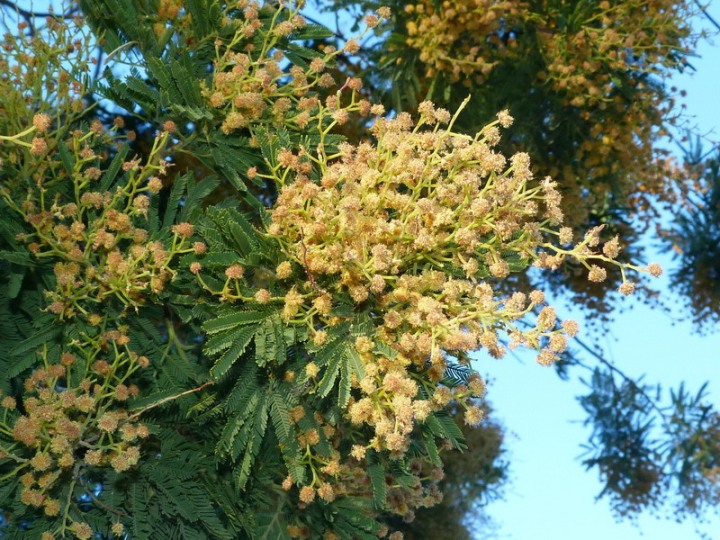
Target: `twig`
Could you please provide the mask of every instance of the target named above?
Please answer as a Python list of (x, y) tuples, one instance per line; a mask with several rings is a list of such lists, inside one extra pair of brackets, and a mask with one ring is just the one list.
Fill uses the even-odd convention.
[(707, 12), (706, 7), (705, 7), (701, 4), (699, 0), (694, 0), (694, 2), (698, 7), (706, 18), (716, 27), (716, 29), (720, 30), (720, 24)]
[(51, 12), (38, 12), (24, 9), (19, 6), (18, 3), (10, 0), (0, 0), (0, 6), (4, 6), (15, 11), (16, 14), (23, 18), (28, 25), (30, 36), (35, 36), (36, 30), (34, 23), (34, 19), (42, 17), (42, 18), (49, 17), (68, 19), (73, 18), (77, 10), (75, 7), (66, 13), (58, 14)]
[(164, 398), (155, 403), (141, 409), (135, 413), (129, 416), (129, 419), (134, 419), (138, 417), (145, 412), (159, 406), (163, 404), (180, 398), (186, 395), (200, 391), (215, 383), (212, 381), (208, 381), (203, 384), (197, 387), (180, 393), (175, 395)]
[(86, 494), (90, 497), (94, 504), (109, 512), (121, 517), (129, 517), (129, 515), (119, 510), (117, 510), (105, 504), (96, 497), (93, 492), (89, 489), (84, 480), (80, 477), (80, 482), (86, 490)]
[[(579, 338), (575, 336), (574, 340), (580, 347), (589, 353), (601, 363), (628, 383), (643, 396), (653, 409), (662, 417), (664, 422), (667, 422), (667, 418), (666, 414), (645, 391), (645, 390), (636, 383), (635, 380), (618, 368), (599, 353)], [(581, 363), (579, 364), (589, 370), (590, 368)]]
[(313, 288), (319, 293), (324, 293), (317, 285), (312, 272), (309, 268), (307, 257), (307, 248), (304, 242), (304, 236), (302, 231), (300, 229), (299, 233), (300, 237), (300, 243), (303, 250), (303, 262), (306, 272), (309, 281)]

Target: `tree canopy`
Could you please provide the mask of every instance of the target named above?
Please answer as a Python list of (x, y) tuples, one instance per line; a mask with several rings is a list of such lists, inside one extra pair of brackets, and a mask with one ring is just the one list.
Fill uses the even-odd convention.
[[(666, 76), (687, 66), (695, 39), (688, 24), (691, 2), (508, 2), (332, 3), (332, 8), (357, 22), (352, 37), (321, 23), (303, 3), (200, 0), (81, 0), (41, 14), (4, 0), (0, 94), (0, 360), (0, 505), (6, 517), (1, 532), (13, 538), (273, 538), (420, 538), (430, 521), (459, 538), (470, 537), (463, 520), (476, 502), (493, 498), (505, 476), (502, 429), (484, 400), (486, 384), (471, 361), (476, 351), (498, 358), (517, 346), (535, 349), (538, 363), (566, 374), (583, 364), (570, 344), (580, 329), (549, 305), (542, 290), (568, 291), (592, 310), (608, 314), (617, 298), (644, 287), (638, 274), (660, 275), (659, 264), (641, 262), (640, 235), (657, 224), (658, 208), (698, 200), (693, 181), (714, 181), (716, 168), (682, 169), (657, 145), (676, 115)], [(582, 404), (594, 429), (587, 465), (598, 469), (620, 514), (660, 507), (669, 493), (680, 515), (700, 513), (719, 501), (720, 418), (699, 393), (676, 390), (665, 408), (642, 381), (634, 381), (599, 356)], [(671, 236), (687, 258), (707, 255), (684, 234), (699, 214), (682, 214)]]

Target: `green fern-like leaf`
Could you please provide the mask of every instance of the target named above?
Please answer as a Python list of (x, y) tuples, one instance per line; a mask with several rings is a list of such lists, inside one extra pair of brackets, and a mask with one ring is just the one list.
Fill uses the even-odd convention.
[(315, 357), (315, 362), (321, 367), (325, 368), (323, 375), (318, 386), (318, 394), (322, 397), (326, 397), (337, 385), (338, 391), (338, 404), (341, 408), (346, 406), (350, 396), (351, 381), (356, 377), (361, 380), (364, 376), (364, 369), (358, 353), (354, 346), (347, 337), (337, 337), (318, 351)]
[(211, 335), (236, 329), (241, 326), (257, 324), (262, 322), (273, 314), (273, 311), (269, 309), (243, 310), (233, 309), (225, 309), (217, 318), (204, 322), (203, 329), (207, 334)]
[(285, 388), (279, 388), (270, 395), (270, 416), (285, 464), (294, 482), (299, 483), (303, 483), (305, 478), (305, 467), (301, 465), (301, 450), (296, 438), (296, 434), (290, 418), (290, 406), (295, 404), (291, 394)]
[(386, 506), (387, 489), (385, 468), (381, 464), (377, 463), (368, 466), (367, 472), (371, 482), (373, 493), (373, 502), (376, 507), (383, 510)]
[[(254, 414), (250, 422), (245, 422), (241, 432), (235, 441), (232, 453), (235, 462), (240, 462), (236, 469), (236, 482), (240, 490), (244, 489), (251, 475), (252, 468), (259, 453), (267, 427), (268, 411), (267, 394), (262, 394), (258, 396), (258, 401), (254, 409)], [(242, 460), (239, 459), (242, 454)]]
[(273, 363), (280, 365), (285, 362), (287, 355), (287, 350), (282, 322), (278, 314), (274, 313), (271, 317), (266, 318), (259, 327), (255, 335), (255, 354), (258, 365), (263, 366), (269, 363)]
[[(226, 351), (215, 363), (210, 371), (211, 376), (217, 380), (223, 377), (244, 352), (249, 344), (257, 334), (260, 325), (252, 325), (243, 327), (232, 333), (231, 340)], [(223, 347), (227, 341), (221, 344)]]

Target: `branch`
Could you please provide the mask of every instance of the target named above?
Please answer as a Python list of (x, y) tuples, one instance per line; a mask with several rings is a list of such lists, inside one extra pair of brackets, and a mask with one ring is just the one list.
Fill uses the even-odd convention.
[(147, 406), (141, 409), (133, 414), (129, 416), (129, 419), (134, 419), (138, 417), (145, 412), (159, 406), (163, 404), (180, 398), (186, 395), (200, 391), (215, 383), (212, 381), (208, 381), (203, 384), (197, 387), (180, 393), (175, 395), (164, 398), (153, 404)]
[(86, 484), (83, 478), (79, 478), (80, 482), (86, 490), (85, 492), (96, 505), (105, 510), (111, 513), (121, 517), (129, 517), (129, 515), (119, 510), (117, 510), (105, 504), (96, 497), (92, 491)]
[(49, 11), (47, 12), (41, 12), (23, 9), (17, 3), (10, 0), (0, 0), (0, 5), (14, 10), (16, 14), (23, 18), (28, 25), (30, 36), (34, 36), (36, 32), (34, 21), (37, 18), (51, 17), (56, 18), (69, 19), (73, 18), (78, 11), (77, 7), (72, 9), (66, 13), (57, 14)]
[[(668, 419), (666, 413), (656, 404), (654, 399), (648, 395), (646, 391), (636, 383), (634, 379), (618, 368), (598, 352), (584, 342), (579, 338), (575, 336), (574, 340), (580, 347), (589, 353), (601, 363), (628, 383), (643, 396), (650, 405), (661, 417), (664, 423), (668, 424)], [(591, 369), (591, 368), (578, 361), (579, 365), (587, 369)]]
[(698, 7), (705, 17), (714, 25), (716, 29), (720, 30), (720, 24), (707, 12), (706, 7), (701, 4), (699, 0), (694, 0), (694, 2)]
[(51, 17), (68, 19), (73, 18), (78, 9), (76, 8), (72, 9), (66, 13), (59, 14), (52, 12), (40, 12), (28, 10), (19, 7), (17, 3), (10, 0), (0, 0), (0, 5), (11, 8), (15, 11), (30, 23), (30, 19), (41, 17)]

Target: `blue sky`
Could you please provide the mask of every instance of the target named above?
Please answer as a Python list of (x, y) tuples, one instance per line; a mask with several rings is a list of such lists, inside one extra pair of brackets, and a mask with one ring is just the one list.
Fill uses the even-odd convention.
[[(487, 509), (496, 526), (495, 538), (506, 540), (605, 540), (612, 538), (623, 540), (691, 540), (699, 537), (698, 529), (714, 539), (720, 538), (720, 519), (716, 514), (704, 523), (686, 522), (678, 524), (671, 518), (641, 515), (636, 524), (615, 521), (607, 501), (594, 501), (601, 488), (595, 471), (585, 471), (579, 458), (589, 431), (582, 424), (585, 415), (575, 397), (587, 392), (580, 382), (562, 382), (555, 374), (536, 365), (530, 354), (517, 359), (509, 356), (503, 360), (479, 359), (475, 366), (493, 381), (489, 390), (489, 398), (508, 433), (507, 444), (511, 466), (511, 480), (503, 500), (491, 504)], [(680, 299), (674, 296), (667, 277), (663, 275), (657, 283), (672, 308), (670, 315), (654, 311), (631, 297), (623, 303), (633, 308), (619, 315), (600, 340), (606, 355), (629, 375), (646, 375), (647, 382), (659, 382), (665, 387), (676, 387), (682, 380), (690, 390), (696, 390), (707, 380), (710, 384), (710, 398), (716, 406), (720, 406), (720, 329), (708, 336), (697, 336)], [(674, 83), (688, 91), (687, 111), (702, 133), (707, 133), (716, 141), (720, 140), (720, 39), (716, 38), (714, 44), (704, 44), (699, 51), (701, 57), (692, 63), (698, 71), (691, 76), (678, 77)], [(720, 1), (709, 9), (716, 20), (720, 20)], [(658, 254), (655, 258), (667, 269), (673, 263)]]

